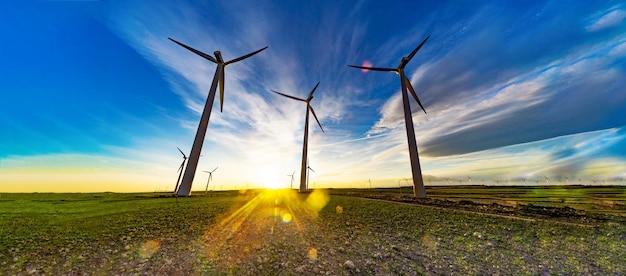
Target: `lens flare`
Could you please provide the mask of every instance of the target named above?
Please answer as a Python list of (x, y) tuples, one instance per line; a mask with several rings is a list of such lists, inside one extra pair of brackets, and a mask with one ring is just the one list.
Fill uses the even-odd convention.
[(313, 247), (311, 247), (308, 252), (308, 257), (312, 260), (316, 260), (317, 258), (318, 252), (317, 254), (317, 249)]
[(343, 212), (343, 208), (340, 206), (336, 206), (336, 213), (338, 214), (342, 214)]
[[(370, 61), (366, 60), (365, 60), (362, 65), (364, 67), (371, 67), (373, 65)], [(361, 69), (361, 71), (364, 73), (366, 73), (370, 70), (365, 69)]]
[(325, 190), (314, 190), (308, 197), (305, 203), (308, 207), (314, 214), (315, 219), (317, 215), (324, 207), (325, 207), (329, 200), (329, 196)]
[(289, 223), (292, 219), (292, 215), (289, 213), (286, 212), (282, 214), (282, 219), (283, 223)]
[(138, 253), (140, 257), (145, 258), (145, 259), (149, 258), (160, 249), (160, 242), (157, 240), (150, 240), (141, 245), (141, 246)]

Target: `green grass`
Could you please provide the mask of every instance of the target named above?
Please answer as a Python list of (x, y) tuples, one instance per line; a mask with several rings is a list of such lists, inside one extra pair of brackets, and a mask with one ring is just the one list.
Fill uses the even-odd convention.
[[(156, 194), (120, 194), (108, 193), (86, 194), (3, 194), (0, 203), (0, 267), (9, 271), (26, 272), (33, 269), (53, 274), (71, 272), (76, 269), (90, 271), (91, 266), (106, 268), (118, 261), (134, 261), (136, 256), (124, 256), (113, 254), (131, 248), (137, 251), (140, 242), (145, 242), (153, 239), (163, 241), (176, 237), (187, 237), (192, 238), (202, 234), (206, 225), (213, 223), (216, 215), (223, 213), (232, 205), (241, 199), (237, 197), (189, 198), (182, 200), (167, 196), (161, 197)], [(129, 260), (120, 260), (121, 256)], [(88, 263), (91, 259), (95, 263)]]
[[(284, 223), (272, 216), (276, 207), (287, 209), (287, 200), (280, 204), (273, 198), (264, 199), (247, 217), (242, 216), (239, 229), (217, 224), (251, 200), (254, 194), (222, 193), (177, 199), (165, 194), (130, 194), (98, 193), (94, 194), (2, 194), (0, 198), (0, 274), (155, 274), (253, 274), (257, 275), (294, 274), (320, 274), (323, 270), (333, 275), (350, 274), (509, 274), (591, 274), (610, 275), (626, 273), (626, 225), (619, 221), (609, 221), (593, 228), (541, 221), (531, 222), (355, 198), (331, 194), (330, 200), (317, 216), (308, 217), (298, 211), (307, 195), (299, 195), (291, 210), (299, 222)], [(341, 266), (347, 260), (353, 261), (359, 271), (346, 269)], [(318, 256), (315, 261), (307, 257), (309, 248), (315, 248)], [(514, 197), (530, 199), (531, 189)], [(549, 197), (565, 193), (554, 190)], [(338, 213), (335, 206), (341, 206), (344, 212)], [(512, 191), (504, 189), (493, 193), (503, 193)], [(596, 190), (593, 196), (601, 198)], [(624, 195), (616, 193), (614, 199)], [(438, 195), (447, 194), (442, 189)]]
[[(500, 186), (488, 186), (475, 185), (471, 186), (426, 186), (428, 198), (434, 198), (456, 200), (495, 201), (524, 204), (531, 204), (540, 206), (561, 207), (567, 206), (575, 209), (587, 211), (589, 213), (626, 215), (626, 186)], [(397, 188), (383, 189), (344, 189), (332, 190), (332, 194), (378, 194), (383, 193), (397, 195), (412, 195), (412, 187), (404, 187), (401, 189)]]

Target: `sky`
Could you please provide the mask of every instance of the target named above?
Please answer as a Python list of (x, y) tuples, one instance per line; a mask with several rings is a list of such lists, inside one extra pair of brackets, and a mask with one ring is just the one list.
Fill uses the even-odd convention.
[(189, 154), (216, 65), (169, 41), (168, 36), (211, 55), (218, 49), (227, 61), (266, 46), (267, 50), (226, 68), (224, 108), (221, 113), (216, 99), (192, 190), (204, 191), (210, 170), (216, 169), (209, 190), (289, 186), (292, 172), (298, 184), (306, 104), (273, 94), (270, 89), (302, 98), (320, 81), (312, 105), (324, 129), (323, 133), (312, 119), (309, 142), (310, 188), (385, 187), (409, 185), (411, 174), (398, 75), (384, 72), (364, 72), (346, 65), (394, 67), (428, 35), (432, 36), (404, 69), (428, 114), (424, 114), (412, 98), (410, 102), (425, 185), (462, 184), (623, 184), (626, 172), (626, 5), (622, 1), (171, 1), (2, 1), (0, 9), (0, 192), (120, 192), (173, 191), (182, 157), (176, 147)]

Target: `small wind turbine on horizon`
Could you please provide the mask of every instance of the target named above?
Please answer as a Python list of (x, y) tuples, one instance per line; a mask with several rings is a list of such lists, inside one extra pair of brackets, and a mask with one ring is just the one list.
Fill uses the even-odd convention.
[(414, 196), (420, 198), (425, 198), (426, 194), (420, 166), (418, 152), (413, 123), (411, 110), (407, 91), (407, 87), (413, 97), (425, 113), (426, 112), (408, 78), (405, 76), (404, 69), (408, 63), (427, 41), (429, 39), (430, 35), (410, 53), (408, 57), (402, 57), (401, 61), (397, 68), (389, 68), (369, 67), (350, 65), (350, 67), (368, 70), (388, 72), (394, 72), (400, 76), (401, 90), (403, 103), (405, 122), (410, 158), (414, 190)]
[(311, 167), (307, 165), (307, 177), (306, 184), (306, 188), (308, 191), (309, 181), (309, 175), (308, 170), (313, 171), (311, 172), (315, 172)]
[(300, 180), (300, 185), (299, 192), (302, 193), (307, 191), (308, 187), (307, 174), (308, 176), (307, 168), (308, 156), (307, 158), (308, 150), (308, 134), (309, 116), (309, 112), (312, 113), (319, 126), (322, 131), (324, 131), (315, 113), (313, 108), (310, 104), (310, 102), (313, 98), (314, 93), (319, 85), (319, 81), (315, 86), (310, 92), (307, 99), (303, 99), (281, 93), (277, 91), (271, 90), (273, 92), (288, 98), (306, 103), (306, 112), (304, 130), (302, 157)]
[(181, 149), (177, 147), (177, 148), (179, 151), (183, 156), (183, 160), (178, 170), (179, 172), (179, 174), (175, 188), (174, 193), (177, 193), (179, 186), (185, 163), (188, 158), (187, 157), (182, 151)]
[(290, 189), (293, 189), (293, 183), (294, 179), (295, 171), (290, 175), (286, 175), (291, 177), (291, 180)]
[(471, 184), (472, 186), (472, 178), (468, 175), (467, 178), (470, 186)]
[(205, 191), (205, 195), (208, 191), (209, 184), (212, 179), (212, 173), (216, 171), (218, 168), (217, 166), (214, 170), (210, 171), (203, 170), (203, 172), (205, 172), (209, 174), (209, 175), (206, 186)]
[(544, 175), (544, 178), (547, 185), (550, 185), (550, 182), (548, 177)]
[(207, 130), (218, 83), (220, 86), (220, 113), (223, 109), (224, 91), (224, 75), (225, 67), (229, 65), (246, 59), (266, 49), (266, 47), (250, 53), (228, 61), (224, 61), (220, 51), (214, 51), (214, 57), (177, 41), (169, 37), (168, 39), (194, 53), (218, 65), (214, 76), (201, 117), (196, 134), (182, 182), (177, 192), (178, 196), (189, 196), (191, 192), (191, 188), (197, 167), (205, 136)]

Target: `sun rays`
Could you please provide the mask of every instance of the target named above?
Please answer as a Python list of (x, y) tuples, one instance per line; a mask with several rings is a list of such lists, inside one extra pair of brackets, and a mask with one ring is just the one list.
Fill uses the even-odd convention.
[(218, 265), (227, 268), (233, 267), (243, 262), (248, 262), (254, 256), (259, 256), (255, 252), (266, 249), (270, 245), (287, 243), (288, 240), (297, 240), (298, 247), (293, 249), (295, 254), (300, 254), (313, 260), (317, 258), (317, 250), (314, 241), (307, 239), (307, 233), (316, 232), (318, 215), (328, 202), (329, 198), (328, 194), (322, 190), (316, 190), (304, 197), (292, 189), (266, 189), (255, 195), (249, 192), (243, 193), (241, 203), (222, 215), (215, 224), (206, 230), (201, 240), (205, 248), (207, 257)]

